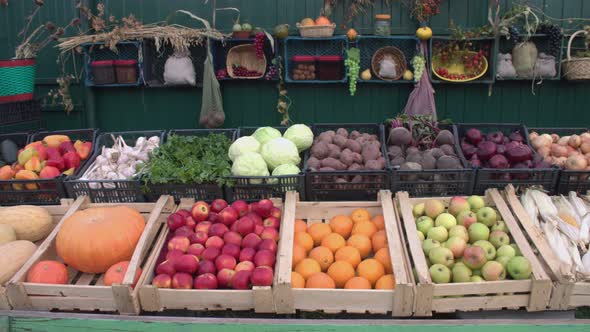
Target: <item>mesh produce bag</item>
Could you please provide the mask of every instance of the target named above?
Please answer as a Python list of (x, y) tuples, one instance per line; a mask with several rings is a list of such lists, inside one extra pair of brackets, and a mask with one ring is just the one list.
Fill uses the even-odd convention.
[[(424, 71), (419, 81), (416, 84), (413, 91), (411, 92), (404, 110), (404, 113), (410, 115), (431, 115), (434, 121), (437, 121), (437, 116), (434, 95), (435, 91), (430, 81), (429, 75)], [(422, 40), (420, 48), (421, 53), (427, 58), (426, 53), (426, 42)], [(425, 64), (428, 71), (430, 65), (429, 63)]]
[(212, 56), (209, 47), (207, 57), (204, 63), (203, 84), (202, 99), (202, 103), (199, 123), (206, 128), (215, 128), (220, 127), (224, 124), (225, 118), (225, 114), (223, 110), (222, 95), (221, 96), (220, 86), (215, 74), (212, 60)]

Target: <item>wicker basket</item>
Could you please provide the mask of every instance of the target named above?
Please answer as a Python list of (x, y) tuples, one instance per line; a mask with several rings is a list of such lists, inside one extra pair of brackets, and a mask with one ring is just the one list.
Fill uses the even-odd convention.
[(566, 79), (569, 80), (590, 80), (590, 57), (585, 57), (581, 58), (571, 57), (571, 46), (574, 39), (577, 35), (582, 34), (587, 34), (586, 30), (581, 30), (574, 33), (570, 38), (568, 43), (567, 54), (567, 59), (562, 61), (562, 70)]
[[(399, 80), (407, 69), (406, 59), (403, 53), (399, 48), (391, 46), (386, 46), (388, 47), (383, 47), (377, 50), (374, 54), (371, 61), (371, 66), (374, 74), (380, 79), (386, 81), (394, 81)], [(392, 78), (385, 78), (380, 76), (379, 73), (380, 63), (386, 55), (389, 55), (395, 62), (398, 68), (396, 77)]]
[[(259, 59), (256, 55), (256, 50), (254, 44), (243, 44), (232, 47), (227, 54), (226, 67), (228, 74), (231, 78), (250, 79), (258, 79), (264, 76), (267, 64), (266, 55)], [(262, 73), (258, 76), (254, 76), (248, 77), (238, 76), (234, 73), (233, 64), (238, 64), (249, 70), (254, 70)]]
[(297, 23), (296, 26), (299, 30), (301, 37), (312, 38), (333, 37), (336, 26), (335, 22), (329, 25), (326, 25), (302, 26), (301, 24)]

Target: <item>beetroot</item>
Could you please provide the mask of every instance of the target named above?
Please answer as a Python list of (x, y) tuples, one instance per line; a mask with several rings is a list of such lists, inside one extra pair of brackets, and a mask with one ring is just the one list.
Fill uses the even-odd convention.
[(509, 137), (504, 136), (503, 141), (504, 144), (506, 144), (510, 142), (510, 141)]
[(474, 146), (466, 141), (464, 139), (461, 143), (461, 150), (464, 151), (470, 148), (473, 148)]
[(509, 137), (509, 138), (511, 141), (524, 142), (524, 138), (520, 132), (518, 131), (514, 131), (516, 132), (511, 133)]
[(470, 128), (466, 133), (467, 140), (472, 144), (475, 145), (479, 144), (483, 139), (483, 136), (480, 130), (474, 128)]
[(483, 161), (489, 160), (490, 158), (496, 154), (496, 144), (490, 141), (485, 141), (478, 144), (477, 153), (478, 158)]
[(463, 150), (464, 156), (467, 158), (471, 158), (472, 156), (476, 155), (477, 152), (477, 148), (473, 147), (475, 146), (471, 146), (468, 148)]
[[(516, 163), (523, 162), (527, 160), (531, 160), (533, 155), (532, 151), (528, 146), (523, 144), (519, 144), (519, 145), (511, 148), (507, 147), (505, 155), (511, 163)], [(514, 143), (518, 143), (516, 142), (512, 142), (508, 144)]]
[(496, 152), (499, 154), (504, 154), (506, 150), (506, 146), (502, 144), (498, 144), (497, 147)]
[(522, 143), (514, 141), (512, 142), (510, 142), (506, 144), (505, 145), (506, 150), (510, 150), (519, 146), (523, 144)]
[(538, 169), (546, 169), (551, 168), (551, 165), (548, 163), (542, 160), (543, 161), (536, 162), (534, 163), (533, 168)]
[(487, 140), (491, 141), (497, 144), (502, 144), (504, 141), (504, 134), (501, 132), (497, 131), (497, 132), (487, 134), (486, 139), (487, 137)]
[(500, 169), (504, 169), (509, 167), (509, 164), (507, 159), (503, 155), (497, 154), (492, 157), (491, 158), (489, 162), (491, 168)]

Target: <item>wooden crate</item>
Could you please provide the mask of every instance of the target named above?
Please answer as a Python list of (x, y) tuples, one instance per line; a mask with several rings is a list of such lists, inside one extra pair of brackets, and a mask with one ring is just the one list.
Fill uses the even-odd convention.
[[(52, 216), (53, 228), (57, 225), (63, 216), (68, 210), (74, 201), (71, 199), (63, 199), (60, 201), (61, 205), (46, 206), (42, 206), (42, 208), (46, 209), (50, 214)], [(6, 286), (8, 282), (5, 284), (0, 286), (0, 310), (9, 310), (12, 308), (8, 298)], [(42, 239), (35, 244), (39, 245), (42, 243)]]
[(458, 283), (436, 284), (431, 281), (425, 256), (421, 247), (412, 210), (413, 205), (425, 202), (429, 199), (440, 199), (448, 206), (451, 197), (417, 198), (410, 198), (406, 192), (397, 192), (397, 198), (396, 211), (403, 222), (413, 264), (419, 279), (416, 288), (415, 316), (429, 316), (436, 312), (442, 313), (447, 312), (510, 309), (519, 309), (524, 307), (529, 311), (541, 311), (547, 308), (551, 291), (551, 281), (537, 259), (506, 204), (497, 189), (488, 189), (484, 198), (487, 206), (496, 208), (509, 229), (511, 235), (523, 254), (531, 263), (533, 272), (530, 280), (507, 280), (477, 283)]
[[(82, 196), (77, 199), (63, 216), (58, 224), (33, 255), (9, 282), (7, 287), (9, 299), (14, 309), (25, 310), (60, 310), (69, 311), (73, 310), (92, 311), (119, 312), (123, 314), (138, 314), (140, 309), (137, 295), (138, 286), (134, 290), (131, 286), (138, 267), (145, 267), (145, 259), (152, 243), (157, 234), (160, 223), (165, 222), (169, 214), (174, 211), (175, 205), (172, 196), (163, 196), (155, 203), (128, 203), (122, 204), (100, 203), (90, 203), (88, 197)], [(104, 274), (95, 274), (83, 273), (69, 267), (69, 285), (56, 285), (29, 283), (25, 281), (27, 273), (34, 264), (42, 260), (62, 260), (56, 255), (55, 244), (57, 235), (64, 221), (76, 211), (94, 207), (105, 207), (117, 205), (125, 205), (138, 211), (143, 215), (146, 222), (146, 227), (136, 247), (123, 283), (120, 285), (104, 286)]]
[[(398, 317), (411, 316), (413, 307), (414, 288), (408, 261), (394, 212), (391, 192), (387, 190), (379, 192), (379, 200), (372, 202), (299, 202), (297, 193), (291, 192), (286, 193), (285, 211), (279, 246), (278, 272), (275, 276), (275, 301), (277, 313), (286, 314), (294, 313), (298, 310), (305, 311), (319, 311), (327, 313), (337, 313), (341, 312), (356, 313), (374, 313), (391, 314)], [(356, 208), (365, 208), (373, 215), (384, 215), (386, 233), (396, 281), (396, 290), (360, 290), (338, 289), (293, 289), (291, 285), (292, 255), (294, 228), (295, 219), (305, 220), (308, 224), (319, 223), (329, 223), (331, 218), (337, 215), (350, 215)]]
[[(253, 310), (258, 313), (275, 313), (271, 286), (260, 287), (256, 286), (249, 290), (233, 290), (229, 289), (207, 290), (185, 289), (169, 289), (157, 288), (151, 284), (155, 276), (154, 272), (163, 246), (166, 245), (169, 231), (164, 219), (161, 225), (163, 229), (152, 250), (142, 274), (138, 282), (139, 288), (139, 297), (142, 309), (151, 312), (175, 309), (205, 311), (229, 310), (242, 311)], [(190, 209), (195, 202), (195, 199), (181, 199), (178, 209)], [(274, 205), (279, 208), (283, 207), (282, 200), (273, 199)]]
[(576, 281), (574, 275), (562, 265), (547, 241), (541, 230), (535, 226), (517, 196), (513, 185), (508, 185), (504, 192), (507, 200), (523, 231), (534, 245), (538, 252), (539, 261), (543, 264), (547, 273), (553, 282), (552, 292), (549, 307), (552, 310), (566, 310), (577, 307), (584, 306), (590, 306), (590, 281)]

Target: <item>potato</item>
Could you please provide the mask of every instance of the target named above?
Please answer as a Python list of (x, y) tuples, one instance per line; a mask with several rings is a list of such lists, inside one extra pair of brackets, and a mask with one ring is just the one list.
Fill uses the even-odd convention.
[(327, 143), (332, 143), (334, 135), (332, 135), (328, 132), (323, 132), (318, 136), (319, 140), (329, 142)]
[(353, 164), (354, 162), (353, 158), (352, 153), (349, 149), (345, 149), (345, 150), (341, 152), (340, 157), (340, 161), (346, 165), (349, 166)]
[(378, 163), (379, 161), (380, 169), (385, 169), (386, 163), (386, 162), (385, 158), (381, 157), (377, 159)]
[(379, 140), (377, 135), (373, 134), (374, 135), (370, 135), (369, 138), (370, 141), (376, 141), (378, 142)]
[(328, 144), (328, 157), (339, 159), (341, 151), (341, 148), (338, 146), (334, 144)]
[(346, 170), (347, 168), (347, 166), (341, 162), (341, 161), (334, 158), (329, 158), (331, 157), (324, 159), (321, 162), (321, 166), (324, 167), (328, 167), (332, 168), (336, 170)]
[(362, 147), (360, 143), (352, 139), (348, 139), (346, 142), (345, 147), (349, 149), (353, 152), (359, 153), (362, 151)]
[(371, 170), (382, 170), (381, 163), (377, 160), (370, 160), (365, 163), (365, 165), (366, 169)]
[(321, 172), (331, 171), (335, 171), (335, 169), (331, 167), (322, 167), (318, 170)]
[(316, 158), (312, 156), (308, 160), (308, 166), (312, 168), (317, 169), (321, 167), (321, 162)]
[(336, 135), (335, 137), (334, 135), (333, 142), (334, 144), (339, 146), (342, 149), (344, 149), (347, 143), (348, 139), (345, 137), (341, 135)]
[(351, 165), (348, 168), (349, 171), (354, 171), (363, 170), (364, 168), (363, 166), (357, 163), (355, 163)]
[(329, 156), (330, 151), (328, 146), (330, 145), (324, 142), (325, 141), (321, 141), (318, 143), (313, 145), (311, 149), (311, 156), (317, 158), (315, 159), (321, 160)]
[(362, 164), (363, 162), (363, 158), (361, 154), (359, 153), (353, 152), (352, 156), (353, 158), (353, 162), (355, 163)]
[(369, 161), (370, 160), (374, 160), (378, 159), (381, 155), (381, 151), (376, 146), (372, 145), (371, 145), (364, 148), (361, 154), (365, 163)]
[(362, 146), (363, 149), (370, 146), (373, 146), (379, 149), (381, 149), (381, 144), (377, 141), (373, 141), (367, 140)]
[(356, 139), (361, 136), (361, 133), (358, 131), (355, 130), (351, 132), (349, 136), (350, 136), (350, 138), (354, 140), (355, 139)]
[(346, 138), (348, 138), (349, 134), (347, 129), (343, 128), (339, 128), (336, 132), (336, 134), (342, 136)]

